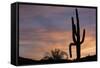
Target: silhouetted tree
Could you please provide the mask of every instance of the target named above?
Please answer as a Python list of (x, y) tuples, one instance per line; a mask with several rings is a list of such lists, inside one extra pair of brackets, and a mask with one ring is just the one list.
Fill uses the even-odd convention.
[(55, 50), (51, 50), (49, 54), (49, 55), (44, 56), (43, 60), (59, 60), (64, 59), (64, 57), (65, 55), (67, 60), (68, 58), (67, 52), (66, 54), (65, 52), (60, 50), (61, 49), (53, 49)]
[(70, 43), (69, 48), (70, 57), (72, 57), (71, 47), (72, 45), (76, 46), (77, 56), (77, 60), (81, 59), (80, 58), (80, 54), (81, 50), (80, 45), (84, 42), (85, 34), (85, 30), (84, 28), (83, 33), (82, 40), (80, 40), (80, 28), (79, 23), (78, 10), (76, 8), (75, 12), (76, 10), (76, 26), (74, 23), (74, 18), (73, 17), (71, 18), (72, 22), (72, 35), (73, 41), (74, 42)]

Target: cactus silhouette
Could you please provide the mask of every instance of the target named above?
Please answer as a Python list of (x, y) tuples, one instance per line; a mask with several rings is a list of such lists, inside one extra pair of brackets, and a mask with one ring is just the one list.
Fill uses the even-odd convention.
[(82, 40), (80, 40), (80, 27), (79, 22), (78, 11), (79, 10), (75, 9), (76, 13), (75, 11), (76, 15), (76, 24), (74, 24), (74, 17), (71, 18), (72, 22), (72, 35), (73, 41), (74, 42), (70, 43), (69, 48), (69, 53), (71, 58), (72, 56), (71, 47), (74, 46), (76, 46), (77, 58), (78, 61), (80, 58), (80, 54), (81, 50), (80, 45), (84, 42), (85, 34), (85, 29), (83, 29), (83, 33)]

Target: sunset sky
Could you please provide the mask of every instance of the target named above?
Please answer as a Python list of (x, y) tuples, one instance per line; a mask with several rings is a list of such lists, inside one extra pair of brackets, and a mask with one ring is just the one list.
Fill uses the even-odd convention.
[[(19, 56), (21, 57), (33, 59), (38, 60), (42, 58), (45, 54), (46, 52), (50, 52), (50, 50), (57, 48), (58, 48), (64, 51), (69, 54), (69, 45), (72, 41), (73, 43), (72, 36), (72, 26), (71, 19), (72, 15), (74, 17), (74, 21), (76, 21), (75, 12), (75, 8), (77, 7), (59, 7), (49, 6), (31, 5), (19, 5), (19, 37)], [(82, 45), (81, 46), (81, 57), (84, 57), (90, 55), (95, 55), (96, 53), (96, 20), (96, 10), (93, 8), (77, 8), (79, 12), (80, 27), (81, 35), (80, 37), (82, 38), (83, 29), (87, 30), (86, 31), (86, 36), (84, 41)], [(72, 59), (76, 58), (76, 48), (74, 47), (72, 47)]]

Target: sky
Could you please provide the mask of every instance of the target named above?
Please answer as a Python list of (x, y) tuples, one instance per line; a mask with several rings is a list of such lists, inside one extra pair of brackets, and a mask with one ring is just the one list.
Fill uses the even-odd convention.
[(81, 57), (84, 57), (90, 55), (95, 55), (96, 53), (96, 20), (96, 10), (93, 8), (88, 8), (70, 7), (63, 7), (51, 6), (31, 5), (27, 5), (21, 4), (23, 5), (19, 5), (19, 56), (22, 57), (31, 59), (40, 60), (46, 53), (51, 51), (51, 50), (56, 48), (60, 49), (68, 54), (69, 59), (73, 59), (76, 58), (76, 49), (74, 45), (72, 48), (72, 58), (69, 57), (69, 44), (73, 42), (72, 35), (72, 25), (71, 18), (73, 15), (74, 19), (74, 20), (76, 24), (75, 8), (79, 9), (78, 10), (80, 23), (80, 35), (81, 39), (83, 34), (83, 29), (87, 30), (86, 31), (86, 34), (85, 39), (81, 46)]

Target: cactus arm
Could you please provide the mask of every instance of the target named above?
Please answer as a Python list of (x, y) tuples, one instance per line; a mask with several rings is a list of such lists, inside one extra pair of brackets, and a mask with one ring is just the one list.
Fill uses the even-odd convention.
[(84, 28), (83, 33), (82, 39), (80, 43), (81, 45), (84, 41), (85, 35), (85, 30)]
[(76, 34), (75, 36), (76, 32), (76, 27), (75, 26), (73, 16), (72, 18), (72, 37), (74, 42), (76, 42), (76, 37), (75, 39)]
[(73, 28), (74, 26), (73, 30), (75, 35), (77, 35), (76, 27), (74, 23)]
[(70, 57), (72, 57), (72, 53), (71, 50), (72, 52), (71, 48), (73, 44), (75, 46), (77, 44), (73, 43), (70, 43), (69, 48)]
[(76, 27), (74, 23), (74, 18), (72, 16), (72, 25), (73, 33), (77, 34), (76, 33)]

